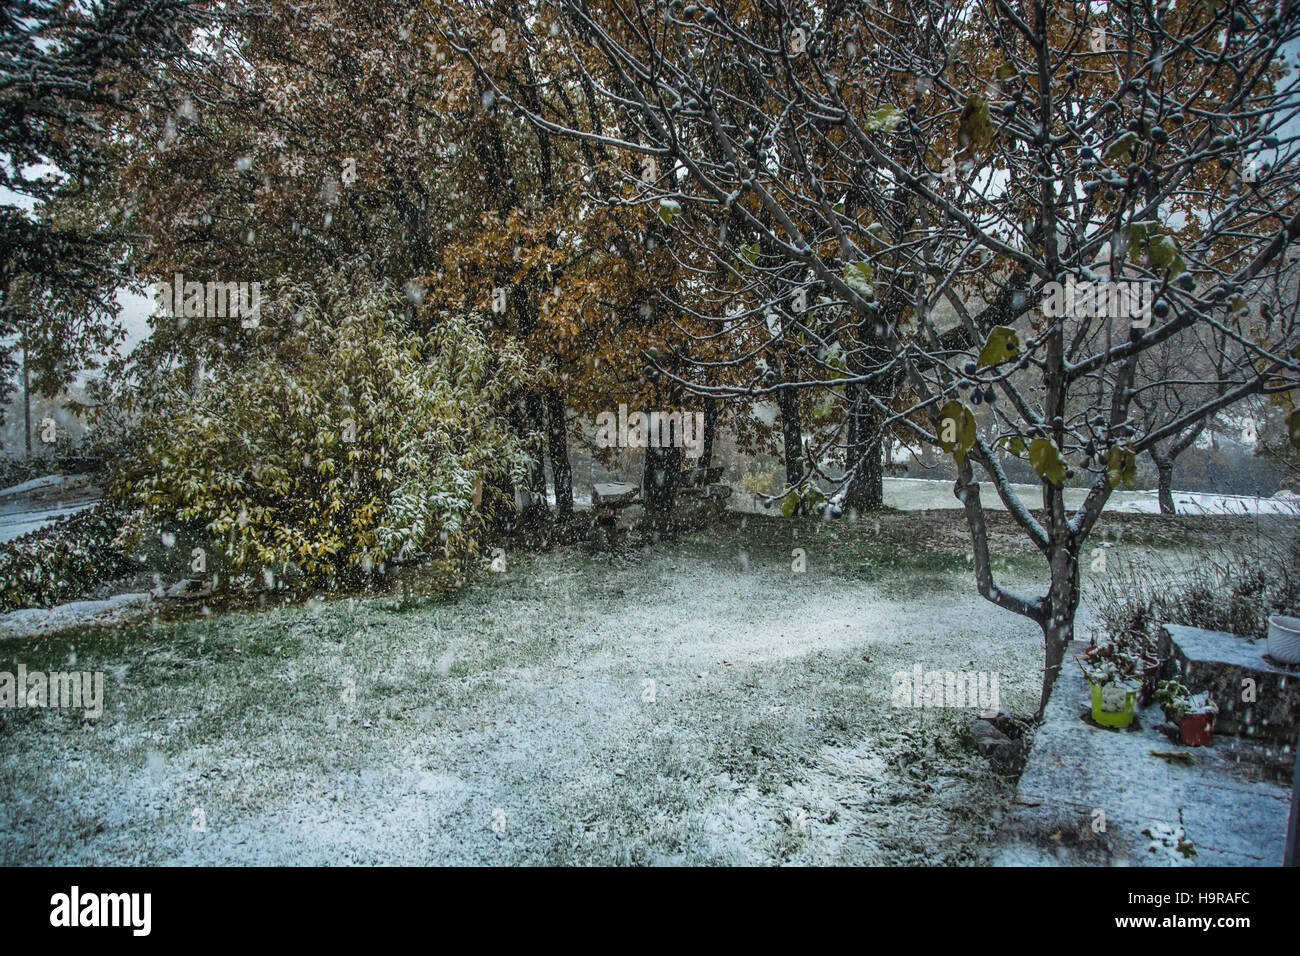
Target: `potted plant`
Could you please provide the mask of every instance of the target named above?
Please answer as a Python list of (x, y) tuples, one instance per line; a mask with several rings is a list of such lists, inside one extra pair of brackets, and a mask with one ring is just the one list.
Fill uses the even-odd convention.
[(1137, 659), (1117, 645), (1104, 643), (1091, 646), (1085, 651), (1082, 659), (1075, 657), (1091, 689), (1091, 718), (1102, 727), (1127, 728), (1133, 721), (1136, 708), (1136, 699), (1142, 686), (1136, 676), (1138, 669)]
[(1213, 722), (1218, 709), (1208, 691), (1192, 694), (1178, 679), (1161, 682), (1157, 692), (1157, 697), (1166, 716), (1170, 721), (1178, 724), (1182, 743), (1187, 746), (1208, 746), (1213, 744)]

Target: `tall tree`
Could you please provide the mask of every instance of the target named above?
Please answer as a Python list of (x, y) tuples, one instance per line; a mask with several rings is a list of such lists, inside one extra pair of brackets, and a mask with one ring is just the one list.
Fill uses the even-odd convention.
[(202, 56), (192, 38), (229, 14), (197, 0), (116, 0), (74, 4), (52, 0), (15, 0), (0, 9), (0, 187), (7, 193), (0, 201), (0, 336), (7, 344), (0, 361), (0, 391), (12, 388), (7, 372), (14, 366), (12, 350), (21, 347), (36, 372), (35, 389), (53, 395), (118, 337), (116, 291), (131, 281), (123, 269), (122, 236), (86, 216), (75, 200), (98, 188), (117, 153), (108, 132), (114, 119), (135, 108), (141, 88), (151, 85), (161, 65)]
[[(1241, 303), (1247, 285), (1279, 269), (1282, 253), (1300, 237), (1300, 206), (1292, 124), (1300, 104), (1300, 88), (1281, 62), (1300, 35), (1300, 12), (1265, 4), (1058, 6), (1042, 0), (975, 0), (950, 6), (927, 0), (900, 0), (839, 6), (739, 2), (687, 7), (562, 0), (579, 41), (572, 46), (584, 80), (628, 115), (636, 136), (565, 125), (510, 101), (544, 129), (682, 165), (686, 175), (660, 194), (689, 209), (736, 215), (740, 225), (701, 240), (718, 268), (762, 295), (739, 309), (743, 315), (796, 312), (787, 330), (812, 344), (806, 388), (854, 387), (871, 431), (897, 426), (954, 454), (959, 476), (955, 487), (971, 534), (977, 586), (984, 598), (1037, 622), (1045, 636), (1044, 705), (1070, 639), (1079, 598), (1079, 555), (1113, 489), (1133, 478), (1137, 456), (1251, 395), (1287, 393), (1296, 385), (1295, 324), (1262, 325)], [(1146, 426), (1134, 415), (1135, 382), (1176, 390), (1186, 383), (1138, 376), (1160, 345), (1206, 329), (1228, 336), (1241, 347), (1230, 367), (1202, 369), (1212, 394), (1173, 418)], [(994, 582), (977, 468), (1044, 560), (1047, 583), (1040, 596), (1020, 595)], [(1007, 453), (1027, 457), (1041, 478), (1037, 514), (1015, 493), (1001, 463)], [(1089, 483), (1083, 506), (1067, 509), (1063, 488), (1072, 474)], [(997, 422), (994, 442), (979, 435), (977, 414)], [(1071, 302), (1071, 282), (1095, 294)], [(902, 409), (893, 400), (900, 384), (911, 398)], [(722, 322), (738, 318), (731, 306), (714, 313)], [(801, 292), (810, 307), (790, 309)]]

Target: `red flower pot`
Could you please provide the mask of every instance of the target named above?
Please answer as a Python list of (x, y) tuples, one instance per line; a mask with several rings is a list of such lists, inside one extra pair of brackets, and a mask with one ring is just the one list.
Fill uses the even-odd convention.
[(1181, 717), (1179, 721), (1182, 744), (1189, 746), (1209, 746), (1213, 744), (1213, 714), (1188, 714)]

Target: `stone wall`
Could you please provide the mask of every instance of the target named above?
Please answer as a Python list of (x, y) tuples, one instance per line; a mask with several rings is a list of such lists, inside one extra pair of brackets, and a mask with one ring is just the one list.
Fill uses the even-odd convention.
[(1295, 746), (1300, 728), (1300, 669), (1288, 670), (1265, 660), (1266, 641), (1224, 633), (1174, 625), (1164, 625), (1161, 632), (1161, 656), (1166, 660), (1163, 677), (1178, 676), (1193, 693), (1209, 690), (1219, 709), (1214, 728), (1214, 733), (1255, 738), (1289, 746)]

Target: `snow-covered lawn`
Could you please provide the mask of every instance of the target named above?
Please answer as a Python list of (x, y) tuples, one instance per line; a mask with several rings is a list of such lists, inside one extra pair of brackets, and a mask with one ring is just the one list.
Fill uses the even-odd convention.
[[(487, 576), (452, 598), (422, 597), (415, 573), (403, 593), (202, 616), (194, 606), (189, 618), (0, 641), (0, 671), (103, 671), (106, 711), (97, 722), (67, 711), (0, 709), (0, 863), (972, 863), (986, 860), (1013, 788), (958, 739), (970, 710), (892, 708), (892, 674), (913, 669), (996, 672), (1002, 708), (1027, 712), (1037, 704), (1042, 639), (1035, 626), (976, 597), (967, 562), (968, 537), (958, 514), (889, 513), (854, 523), (731, 515), (717, 528), (622, 559), (570, 551), (509, 559), (507, 573)], [(1258, 532), (1253, 519), (1104, 517), (1112, 570), (1157, 543), (1164, 557), (1185, 560), (1199, 548)], [(1003, 512), (989, 516), (999, 581), (1036, 593), (1039, 568)], [(1095, 617), (1085, 598), (1078, 623), (1081, 637)], [(807, 571), (793, 572), (794, 549), (803, 549)]]
[[(524, 561), (450, 599), (386, 597), (348, 600), (0, 644), (0, 669), (105, 671), (105, 715), (95, 723), (66, 712), (0, 709), (0, 863), (844, 862), (863, 864), (979, 861), (1012, 790), (957, 739), (968, 711), (892, 709), (891, 675), (920, 663), (929, 669), (997, 671), (1003, 707), (1026, 709), (1036, 702), (1040, 638), (1034, 626), (973, 597), (961, 541), (899, 544), (914, 532), (914, 518), (900, 515), (858, 525), (785, 524), (735, 515), (722, 529), (623, 560), (567, 552)], [(790, 569), (795, 547), (806, 550), (807, 571)]]
[[(1172, 492), (1179, 513), (1191, 515), (1277, 515), (1300, 516), (1300, 498), (1284, 492), (1270, 498), (1182, 491), (1176, 490)], [(938, 509), (961, 509), (961, 504), (953, 494), (952, 480), (885, 477), (883, 483), (884, 504), (890, 508), (906, 511)], [(1160, 514), (1157, 490), (1113, 491), (1106, 509), (1111, 513)], [(762, 511), (751, 494), (736, 486), (728, 503), (732, 509), (753, 512)], [(1041, 488), (1036, 485), (1012, 484), (1013, 488), (1029, 508), (1038, 508), (1041, 501)], [(981, 501), (987, 509), (1003, 510), (1003, 506), (992, 485), (986, 481), (981, 483)], [(1070, 487), (1064, 492), (1067, 505), (1072, 508), (1080, 506), (1086, 497), (1087, 489)], [(575, 502), (580, 507), (590, 506), (590, 488), (575, 488)], [(553, 494), (548, 500), (554, 506)]]
[(100, 493), (87, 475), (50, 475), (40, 477), (0, 490), (0, 543), (4, 543), (53, 523), (60, 518), (68, 517), (94, 504)]
[(3, 508), (0, 512), (0, 543), (7, 542), (51, 524), (64, 517), (70, 517), (93, 505), (93, 500), (80, 503), (65, 505)]
[[(1300, 515), (1300, 499), (1281, 495), (1270, 498), (1178, 491), (1172, 492), (1179, 513), (1191, 515)], [(953, 482), (945, 480), (887, 478), (883, 480), (885, 505), (906, 511), (933, 508), (961, 508), (960, 503), (952, 493)], [(1131, 491), (1119, 490), (1113, 492), (1105, 508), (1113, 513), (1159, 514), (1159, 504), (1156, 489)], [(1035, 508), (1041, 504), (1041, 490), (1039, 486), (1017, 484), (1012, 486), (1028, 507)], [(986, 508), (1001, 510), (1002, 505), (991, 483), (983, 482), (981, 486), (981, 500)], [(1088, 488), (1069, 488), (1065, 492), (1067, 507), (1078, 508), (1086, 498)]]

